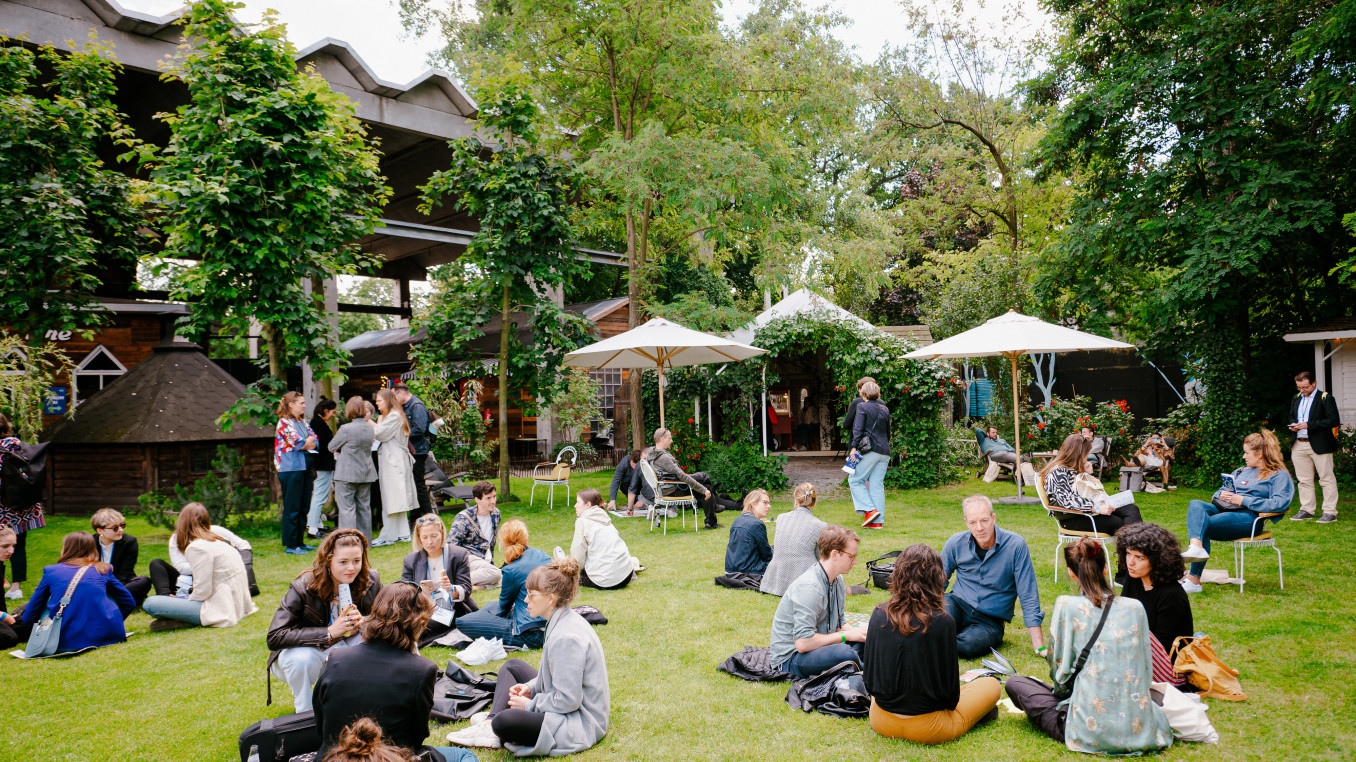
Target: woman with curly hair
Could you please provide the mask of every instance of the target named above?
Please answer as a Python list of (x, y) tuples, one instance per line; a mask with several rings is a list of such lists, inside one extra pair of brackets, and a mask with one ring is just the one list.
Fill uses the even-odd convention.
[(896, 558), (890, 584), (891, 599), (877, 606), (870, 619), (863, 655), (865, 684), (872, 697), (870, 725), (879, 735), (931, 745), (954, 741), (992, 713), (1002, 692), (998, 680), (987, 675), (960, 686), (955, 620), (945, 611), (944, 594), (946, 579), (940, 554), (927, 545), (920, 543), (909, 546)]
[(1182, 685), (1185, 679), (1175, 674), (1168, 656), (1177, 637), (1193, 635), (1194, 627), (1189, 597), (1179, 582), (1185, 570), (1177, 538), (1164, 528), (1152, 523), (1142, 523), (1123, 527), (1115, 534), (1120, 567), (1129, 573), (1121, 593), (1123, 597), (1140, 601), (1145, 610), (1152, 638), (1150, 642), (1153, 664), (1153, 681)]

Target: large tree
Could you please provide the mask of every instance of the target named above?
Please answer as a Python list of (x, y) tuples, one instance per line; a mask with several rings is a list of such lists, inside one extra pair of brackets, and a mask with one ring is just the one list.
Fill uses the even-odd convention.
[(196, 302), (186, 330), (202, 335), (219, 325), (234, 333), (247, 333), (253, 320), (263, 326), (271, 386), (279, 384), (288, 365), (308, 360), (321, 376), (337, 373), (345, 357), (324, 311), (322, 295), (304, 285), (371, 267), (374, 258), (360, 251), (355, 242), (373, 230), (389, 192), (378, 171), (378, 160), (351, 103), (311, 70), (297, 70), (296, 51), (271, 13), (257, 26), (241, 26), (230, 15), (244, 5), (223, 0), (195, 0), (184, 15), (189, 48), (169, 66), (164, 78), (184, 84), (190, 101), (162, 118), (172, 130), (168, 147), (154, 165), (154, 178), (162, 187), (167, 254), (195, 262), (176, 279), (174, 296)]

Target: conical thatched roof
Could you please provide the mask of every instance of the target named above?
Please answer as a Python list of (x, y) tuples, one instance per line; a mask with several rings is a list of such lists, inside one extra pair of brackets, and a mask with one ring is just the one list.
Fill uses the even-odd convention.
[(197, 441), (272, 438), (272, 429), (251, 425), (235, 424), (229, 432), (221, 432), (214, 421), (245, 393), (245, 387), (209, 358), (197, 344), (176, 342), (156, 346), (151, 356), (114, 380), (79, 406), (73, 416), (59, 421), (44, 432), (43, 441), (71, 444), (117, 443), (122, 444), (146, 444)]

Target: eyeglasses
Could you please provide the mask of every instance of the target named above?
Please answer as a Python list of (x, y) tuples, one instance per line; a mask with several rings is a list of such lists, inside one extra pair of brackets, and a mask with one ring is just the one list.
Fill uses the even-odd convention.
[(843, 555), (848, 557), (855, 562), (857, 558), (858, 554), (854, 553), (849, 554), (842, 550), (838, 550), (838, 552)]
[(112, 531), (122, 530), (126, 528), (126, 523), (124, 522), (119, 524), (104, 526), (100, 528)]
[(542, 591), (536, 590), (529, 590), (524, 598), (543, 597), (549, 594)]

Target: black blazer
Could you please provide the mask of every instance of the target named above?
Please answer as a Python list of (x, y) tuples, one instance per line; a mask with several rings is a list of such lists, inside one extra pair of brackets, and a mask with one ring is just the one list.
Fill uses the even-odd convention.
[(315, 759), (324, 759), (330, 745), (336, 744), (343, 729), (361, 717), (368, 717), (380, 724), (387, 743), (419, 752), (429, 734), (430, 718), (438, 669), (430, 659), (380, 643), (363, 643), (355, 646), (331, 650), (325, 669), (313, 688), (314, 713), (322, 743)]
[(319, 415), (315, 415), (310, 422), (310, 427), (314, 431), (318, 444), (311, 457), (310, 466), (319, 471), (334, 471), (336, 466), (334, 454), (329, 451), (328, 446), (334, 435), (329, 426)]
[[(125, 585), (129, 581), (136, 576), (135, 567), (139, 553), (138, 541), (134, 536), (124, 533), (123, 537), (114, 542), (110, 562), (113, 568), (113, 576)], [(96, 552), (101, 553), (98, 534), (95, 532), (90, 534), (94, 537), (96, 544)]]
[[(1340, 425), (1340, 416), (1335, 398), (1326, 392), (1316, 391), (1318, 398), (1314, 400), (1310, 408), (1307, 432), (1310, 445), (1315, 454), (1327, 454), (1335, 452), (1339, 447), (1331, 429)], [(1289, 423), (1298, 423), (1298, 411), (1302, 395), (1296, 393), (1290, 407)], [(1292, 447), (1298, 441), (1297, 432), (1290, 431), (1290, 440)]]
[[(464, 592), (463, 600), (455, 602), (453, 608), (455, 615), (459, 617), (477, 610), (478, 606), (471, 597), (472, 585), (470, 577), (468, 553), (462, 546), (449, 544), (444, 546), (443, 559), (444, 568), (453, 585), (461, 587)], [(402, 580), (416, 583), (428, 577), (428, 557), (426, 551), (420, 550), (407, 555), (403, 560)]]
[(866, 434), (870, 439), (873, 452), (890, 456), (890, 412), (887, 406), (878, 400), (865, 400), (856, 407), (855, 420), (852, 426), (851, 437), (848, 443), (849, 448), (856, 447), (861, 437)]

